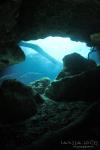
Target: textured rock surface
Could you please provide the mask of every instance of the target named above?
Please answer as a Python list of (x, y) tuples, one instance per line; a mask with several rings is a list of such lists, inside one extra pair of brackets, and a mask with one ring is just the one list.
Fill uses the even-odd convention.
[(74, 53), (64, 56), (63, 61), (63, 69), (58, 75), (56, 79), (58, 80), (58, 79), (72, 75), (78, 74), (83, 72), (88, 71), (94, 68), (96, 68), (96, 64), (93, 60), (89, 60), (83, 57), (79, 54), (75, 53)]
[(9, 65), (15, 64), (21, 62), (19, 61), (24, 61), (25, 57), (24, 53), (23, 52), (20, 48), (21, 47), (18, 47), (15, 43), (9, 42), (10, 43), (6, 43), (0, 44), (0, 69), (2, 69), (8, 66)]
[[(50, 0), (44, 0), (40, 2), (41, 1), (37, 0), (35, 1), (27, 2), (23, 2), (20, 8), (20, 12), (19, 21), (18, 23), (20, 27), (21, 32), (23, 32), (24, 37), (21, 39), (25, 38), (25, 33), (26, 35), (26, 39), (32, 38), (36, 39), (40, 37), (44, 37), (50, 35), (58, 35), (63, 36), (70, 35), (75, 39), (89, 41), (90, 37), (90, 34), (100, 31), (99, 27), (100, 23), (99, 17), (100, 13), (100, 2), (97, 0), (90, 0), (84, 1), (78, 0), (54, 0), (56, 1)], [(29, 31), (30, 28), (30, 33)], [(26, 34), (25, 32), (26, 30)]]
[(5, 80), (2, 84), (0, 88), (0, 123), (10, 123), (22, 121), (29, 118), (30, 117), (34, 115), (37, 111), (37, 102), (38, 104), (41, 100), (41, 97), (38, 96), (35, 91), (33, 91), (30, 87), (23, 84), (15, 80)]
[[(81, 116), (85, 110), (90, 104), (82, 101), (79, 101), (75, 103), (74, 102), (64, 103), (60, 103), (52, 101), (48, 99), (46, 99), (44, 103), (40, 106), (40, 108), (36, 114), (33, 117), (22, 124), (11, 125), (7, 126), (0, 126), (0, 148), (2, 149), (9, 150), (7, 149), (16, 150), (38, 150), (39, 147), (42, 150), (43, 150), (43, 145), (44, 147), (46, 146), (46, 150), (50, 144), (46, 145), (44, 143), (38, 143), (38, 140), (43, 140), (43, 137), (48, 138), (50, 133), (50, 137), (52, 136), (61, 129), (73, 122)], [(35, 148), (35, 142), (37, 143)], [(50, 141), (48, 140), (48, 142), (52, 142)], [(54, 141), (55, 142), (56, 138)]]
[(95, 101), (100, 98), (100, 94), (98, 93), (100, 93), (98, 88), (100, 84), (100, 67), (97, 67), (96, 69), (89, 71), (73, 76), (66, 77), (54, 82), (52, 82), (50, 86), (49, 85), (45, 92), (46, 96), (47, 96), (52, 99), (60, 101), (64, 100), (66, 101), (73, 100), (75, 101), (81, 99), (87, 101)]
[(5, 1), (5, 0), (0, 2), (0, 69), (5, 67), (9, 65), (19, 63), (19, 62), (24, 60), (25, 56), (24, 54), (18, 46), (17, 47), (16, 25), (19, 12), (18, 12), (20, 4), (20, 1)]
[[(92, 45), (90, 38), (90, 34), (91, 35), (95, 33), (100, 32), (100, 18), (99, 20), (100, 12), (100, 1), (98, 0), (67, 0), (41, 0), (43, 1), (37, 0), (31, 1), (13, 0), (7, 1), (5, 0), (0, 2), (0, 52), (2, 48), (2, 45), (7, 45), (7, 43), (11, 43), (11, 42), (15, 43), (15, 45), (21, 40), (25, 40), (42, 38), (48, 36), (48, 35), (57, 36), (70, 36), (73, 40), (84, 41), (88, 43), (90, 45)], [(1, 64), (1, 67), (6, 66), (9, 60), (7, 59), (3, 60), (4, 65), (3, 63), (2, 65), (2, 59), (0, 60)], [(10, 52), (6, 47), (2, 50), (6, 53)], [(14, 57), (18, 51), (13, 49), (14, 53)], [(2, 53), (4, 54), (0, 54), (1, 55), (6, 56), (6, 54)], [(23, 58), (21, 54), (19, 58)], [(15, 63), (14, 61), (10, 62), (11, 63)]]

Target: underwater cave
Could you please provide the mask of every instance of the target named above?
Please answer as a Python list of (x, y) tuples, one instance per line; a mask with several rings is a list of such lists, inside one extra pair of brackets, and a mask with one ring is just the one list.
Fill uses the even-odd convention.
[[(58, 37), (54, 36), (55, 37), (50, 36), (43, 39), (34, 40), (26, 41), (22, 41), (18, 44), (20, 48), (21, 48), (25, 55), (25, 61), (19, 64), (13, 65), (9, 67), (9, 65), (6, 69), (2, 70), (1, 71), (1, 75), (0, 73), (1, 80), (9, 79), (13, 79), (15, 78), (20, 81), (26, 84), (35, 80), (38, 80), (44, 77), (47, 77), (51, 79), (52, 80), (56, 79), (57, 76), (62, 69), (63, 65), (63, 64), (62, 60), (64, 56), (75, 52), (81, 55), (87, 59), (88, 59), (88, 55), (91, 50), (91, 47), (89, 47), (83, 42), (79, 42), (73, 41), (69, 38), (62, 37)], [(94, 57), (90, 57), (94, 54), (91, 53), (91, 56), (89, 54), (89, 59), (94, 59)], [(97, 62), (97, 59), (94, 60)]]
[(0, 3), (0, 149), (5, 150), (47, 150), (48, 148), (54, 150), (70, 150), (79, 149), (100, 150), (100, 123), (99, 119), (100, 113), (100, 92), (99, 88), (100, 84), (100, 1), (98, 0), (41, 0), (28, 1), (16, 0), (1, 0)]

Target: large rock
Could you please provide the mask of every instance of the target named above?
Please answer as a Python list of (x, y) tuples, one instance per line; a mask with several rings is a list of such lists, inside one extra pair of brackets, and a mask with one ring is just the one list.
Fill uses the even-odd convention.
[(61, 101), (71, 101), (69, 100), (75, 101), (79, 100), (90, 101), (95, 101), (100, 98), (100, 95), (99, 88), (98, 88), (100, 84), (100, 67), (97, 67), (97, 68), (90, 71), (85, 72), (77, 75), (66, 77), (54, 82), (52, 82), (50, 86), (49, 85), (45, 92), (45, 95), (50, 98), (54, 100)]
[(49, 35), (58, 36), (70, 36), (73, 40), (77, 40), (84, 41), (90, 44), (91, 44), (90, 35), (90, 34), (95, 33), (100, 31), (100, 27), (99, 29), (100, 23), (99, 17), (100, 11), (100, 2), (97, 0), (71, 0), (49, 0), (51, 1), (47, 0), (48, 1), (42, 0), (40, 3), (40, 0), (29, 1), (22, 2), (20, 9), (20, 13), (18, 18), (19, 34), (20, 38), (25, 40), (32, 39), (36, 39), (45, 37)]
[(21, 2), (21, 0), (15, 1), (7, 1), (3, 0), (5, 1), (0, 1), (0, 69), (1, 69), (10, 65), (12, 65), (20, 62), (24, 60), (25, 58), (25, 56), (23, 52), (18, 46), (17, 36), (16, 31), (17, 27), (16, 29), (17, 20), (19, 15), (19, 9)]
[(17, 43), (10, 42), (8, 43), (0, 43), (0, 69), (2, 69), (8, 66), (9, 65), (17, 64), (18, 63), (25, 60), (25, 56), (24, 53), (18, 45), (15, 44)]
[(38, 105), (40, 102), (42, 98), (34, 91), (33, 91), (31, 87), (25, 85), (18, 81), (14, 80), (5, 80), (2, 84), (0, 88), (0, 123), (10, 123), (17, 122), (25, 120), (34, 115), (37, 111)]
[(56, 79), (58, 79), (68, 76), (78, 74), (83, 72), (88, 71), (94, 68), (96, 68), (96, 64), (93, 60), (89, 60), (80, 55), (81, 54), (75, 53), (71, 53), (71, 54), (64, 56), (63, 61), (63, 69), (58, 75)]

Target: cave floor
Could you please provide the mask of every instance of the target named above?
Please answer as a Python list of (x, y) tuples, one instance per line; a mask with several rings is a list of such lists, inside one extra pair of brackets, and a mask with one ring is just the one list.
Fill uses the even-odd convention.
[(57, 131), (62, 128), (65, 127), (73, 121), (77, 119), (84, 111), (89, 105), (91, 103), (82, 101), (81, 100), (76, 102), (55, 102), (49, 99), (47, 99), (40, 107), (38, 110), (38, 111), (35, 116), (32, 117), (24, 122), (18, 124), (4, 125), (0, 125), (0, 147), (1, 147), (6, 150), (11, 149), (9, 150), (13, 150), (16, 148), (22, 147), (28, 145), (29, 145), (33, 142), (38, 140), (39, 139), (44, 135), (47, 133), (55, 133), (55, 131)]

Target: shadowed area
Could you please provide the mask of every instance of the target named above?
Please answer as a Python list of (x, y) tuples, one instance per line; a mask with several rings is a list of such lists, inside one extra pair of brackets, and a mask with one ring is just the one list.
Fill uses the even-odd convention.
[[(86, 149), (99, 150), (100, 148), (100, 123), (99, 119), (100, 113), (100, 92), (99, 88), (100, 84), (100, 0), (36, 0), (32, 1), (14, 0), (1, 0), (0, 3), (0, 150), (36, 150), (41, 149), (47, 150), (48, 148), (54, 150), (61, 150)], [(55, 37), (58, 36), (63, 38), (68, 37), (72, 40), (80, 42), (85, 42), (89, 49), (84, 48), (83, 53), (87, 55), (83, 56), (79, 51), (74, 51), (71, 53), (64, 53), (63, 49), (59, 49), (60, 45), (60, 42), (54, 45), (60, 51), (53, 51), (52, 46), (55, 40), (50, 45), (49, 41), (46, 46), (35, 43), (37, 40), (41, 40), (49, 36)], [(23, 45), (20, 49), (19, 43)], [(65, 51), (68, 49), (63, 45)], [(52, 51), (48, 51), (48, 46)], [(32, 44), (32, 39), (35, 42)], [(21, 50), (23, 46), (25, 49)], [(74, 44), (70, 45), (73, 47)], [(26, 48), (27, 54), (25, 52)]]

